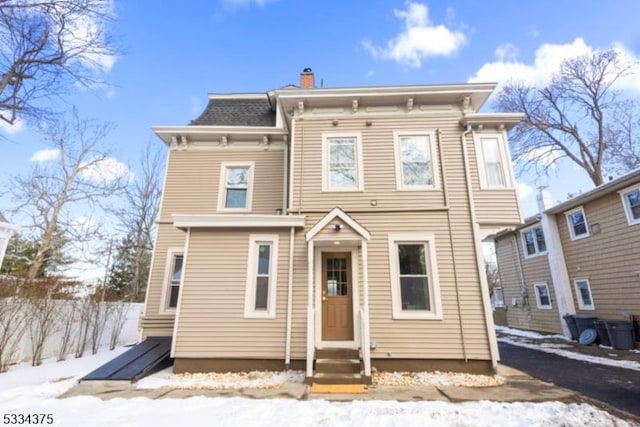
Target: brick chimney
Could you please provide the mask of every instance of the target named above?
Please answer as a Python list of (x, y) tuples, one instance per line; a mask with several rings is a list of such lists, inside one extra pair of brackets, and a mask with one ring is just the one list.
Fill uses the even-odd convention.
[(311, 68), (305, 68), (300, 75), (300, 87), (303, 89), (310, 89), (315, 88), (315, 83), (314, 74)]

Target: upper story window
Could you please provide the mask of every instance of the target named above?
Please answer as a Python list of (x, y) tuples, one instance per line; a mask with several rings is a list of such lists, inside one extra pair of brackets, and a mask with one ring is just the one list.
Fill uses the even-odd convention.
[(575, 209), (566, 213), (567, 222), (571, 238), (571, 240), (575, 240), (587, 237), (589, 236), (589, 231), (585, 213), (583, 207), (579, 207)]
[(232, 162), (224, 162), (221, 167), (218, 203), (218, 211), (228, 211), (245, 212), (251, 210), (252, 198), (254, 167), (254, 162), (244, 162), (240, 163)]
[(347, 133), (343, 134), (327, 134), (323, 135), (323, 191), (361, 191), (363, 188), (361, 135), (356, 133)]
[(629, 225), (640, 224), (640, 186), (636, 186), (631, 188), (628, 188), (620, 192), (627, 219)]
[(503, 134), (499, 133), (475, 133), (476, 152), (481, 189), (485, 189), (514, 188), (508, 153)]
[(436, 187), (436, 169), (435, 140), (433, 132), (418, 131), (420, 132), (394, 132), (395, 151), (396, 161), (396, 174), (397, 188), (403, 190), (417, 190), (432, 189)]
[(546, 254), (547, 249), (544, 235), (541, 225), (536, 225), (538, 226), (531, 227), (525, 230), (521, 231), (521, 235), (525, 257), (529, 257)]

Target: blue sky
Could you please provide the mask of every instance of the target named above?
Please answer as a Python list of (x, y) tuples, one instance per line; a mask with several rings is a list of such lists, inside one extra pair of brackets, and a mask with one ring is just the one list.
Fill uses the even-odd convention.
[[(412, 2), (380, 0), (358, 0), (350, 1), (242, 0), (162, 2), (114, 0), (115, 19), (113, 30), (122, 53), (109, 61), (105, 76), (112, 86), (92, 91), (80, 90), (66, 98), (69, 103), (77, 106), (82, 115), (113, 123), (117, 126), (108, 138), (115, 159), (135, 171), (140, 151), (149, 140), (162, 144), (151, 132), (151, 125), (182, 125), (196, 117), (206, 105), (208, 92), (261, 92), (298, 82), (299, 72), (307, 66), (315, 71), (317, 83), (323, 82), (325, 87), (381, 85), (456, 83), (473, 80), (500, 81), (519, 75), (538, 82), (565, 57), (590, 50), (617, 47), (633, 58), (640, 58), (640, 3), (636, 0), (590, 2), (569, 0), (564, 1), (508, 2), (495, 0), (475, 1), (470, 0)], [(36, 152), (47, 148), (40, 136), (21, 124), (17, 128), (1, 130), (11, 141), (0, 141), (2, 152), (0, 179), (28, 169)], [(564, 199), (567, 193), (591, 188), (585, 176), (570, 165), (562, 165), (548, 181), (556, 199)], [(535, 201), (530, 189), (548, 180), (530, 175), (520, 178), (524, 214), (535, 213)], [(640, 76), (624, 86), (632, 93), (640, 94)]]

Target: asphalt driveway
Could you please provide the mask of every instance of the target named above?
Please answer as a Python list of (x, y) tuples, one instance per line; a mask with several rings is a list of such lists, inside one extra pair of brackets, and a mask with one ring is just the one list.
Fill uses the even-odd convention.
[(536, 378), (573, 390), (627, 412), (640, 416), (640, 371), (601, 365), (578, 360), (569, 359), (558, 355), (516, 346), (502, 342), (498, 342), (502, 364), (521, 370)]

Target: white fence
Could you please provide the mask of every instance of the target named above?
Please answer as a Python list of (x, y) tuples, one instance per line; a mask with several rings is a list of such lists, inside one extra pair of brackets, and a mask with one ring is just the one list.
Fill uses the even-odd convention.
[[(128, 345), (137, 343), (140, 338), (140, 319), (144, 305), (143, 303), (116, 303), (124, 305), (124, 312), (125, 318), (121, 320), (122, 328), (116, 344), (120, 345)], [(62, 322), (56, 322), (56, 325), (45, 341), (41, 359), (53, 357), (58, 357), (63, 339), (63, 329)], [(30, 361), (33, 355), (33, 343), (29, 328), (22, 336), (20, 343), (14, 347), (15, 351), (10, 355), (9, 364)], [(99, 343), (99, 347), (109, 347), (112, 332), (118, 321), (112, 316), (108, 316)], [(78, 339), (81, 335), (81, 319), (74, 319), (71, 335), (72, 339), (71, 345), (67, 353), (68, 357), (72, 357), (76, 351)], [(64, 317), (69, 310), (71, 301), (58, 300), (56, 304), (56, 312), (59, 317)], [(86, 349), (84, 355), (92, 354), (92, 345), (90, 337), (87, 337)], [(104, 302), (103, 308), (112, 303)]]

